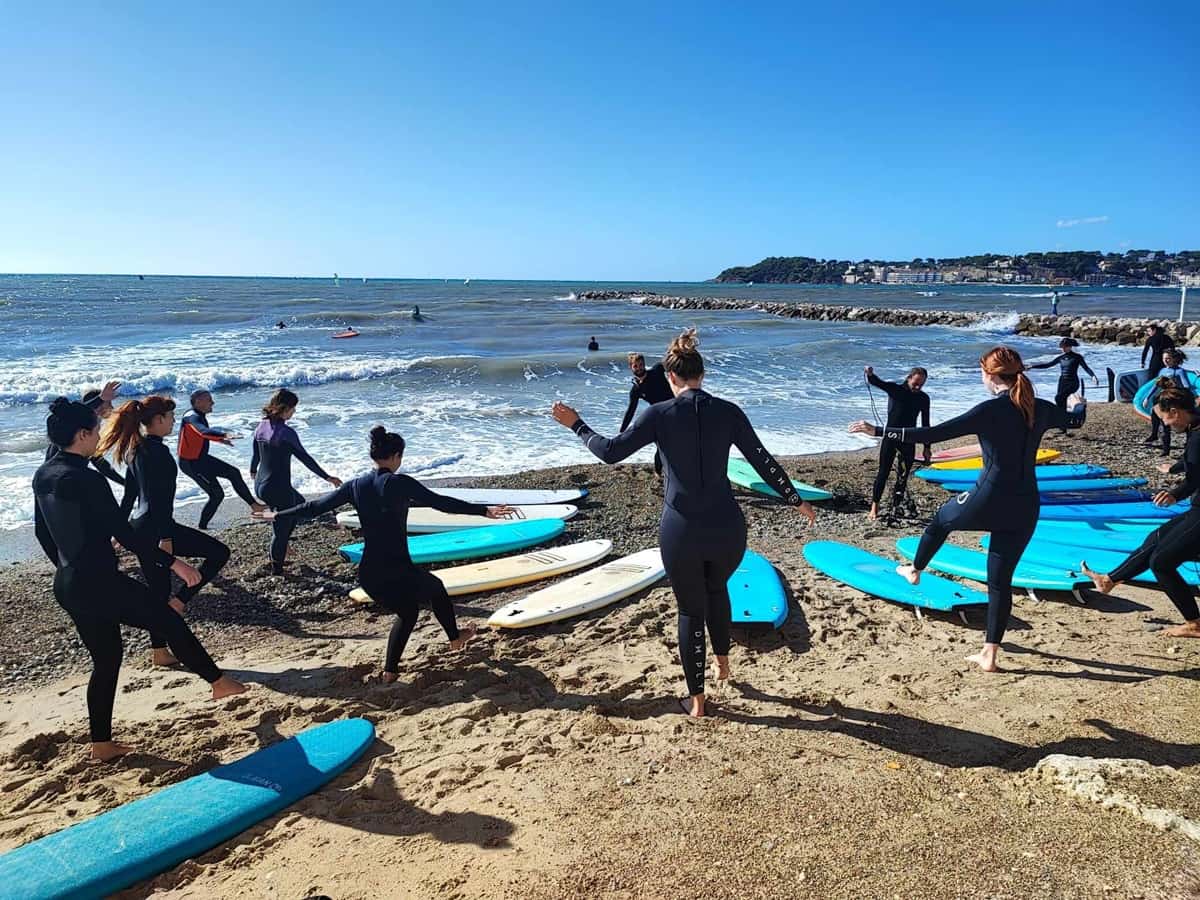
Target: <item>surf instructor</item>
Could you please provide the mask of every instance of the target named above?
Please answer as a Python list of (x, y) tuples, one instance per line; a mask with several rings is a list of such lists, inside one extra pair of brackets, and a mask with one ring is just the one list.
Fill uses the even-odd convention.
[[(629, 393), (629, 401), (619, 429), (622, 433), (628, 428), (633, 419), (640, 401), (645, 400), (649, 405), (674, 399), (662, 362), (647, 370), (644, 355), (640, 353), (629, 353), (628, 358), (629, 367), (634, 380)], [(656, 475), (661, 475), (662, 469), (661, 455), (656, 451), (654, 459), (654, 467)]]
[[(903, 383), (885, 381), (876, 376), (872, 367), (866, 366), (863, 372), (869, 384), (883, 391), (888, 397), (887, 427), (916, 427), (918, 415), (924, 428), (930, 426), (930, 400), (922, 389), (928, 378), (927, 370), (917, 366), (910, 370)], [(895, 498), (903, 498), (915, 457), (915, 445), (898, 443), (885, 437), (881, 442), (878, 468), (872, 491), (872, 500), (867, 519), (877, 520), (879, 502), (887, 483), (889, 474), (898, 456), (900, 460), (894, 494)], [(923, 460), (928, 464), (931, 457), (931, 448), (927, 443), (924, 447)]]
[(606, 464), (617, 463), (653, 442), (665, 460), (665, 499), (660, 525), (660, 545), (664, 565), (677, 601), (679, 651), (689, 695), (678, 703), (691, 718), (705, 716), (706, 627), (716, 655), (719, 681), (728, 679), (731, 611), (727, 583), (746, 551), (747, 525), (726, 477), (730, 447), (736, 445), (764, 481), (814, 524), (816, 512), (797, 492), (781, 466), (762, 445), (744, 412), (731, 402), (714, 397), (701, 388), (705, 370), (694, 328), (673, 339), (662, 362), (673, 398), (642, 411), (631, 428), (610, 439), (593, 431), (572, 407), (559, 401), (552, 406), (552, 417), (580, 437), (588, 449)]

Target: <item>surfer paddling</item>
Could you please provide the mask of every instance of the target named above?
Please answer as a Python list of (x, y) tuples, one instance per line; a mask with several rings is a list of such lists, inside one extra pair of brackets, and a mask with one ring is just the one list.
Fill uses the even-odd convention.
[(731, 402), (714, 397), (701, 388), (705, 370), (694, 329), (689, 329), (672, 341), (662, 362), (674, 399), (645, 408), (630, 428), (609, 439), (595, 432), (566, 403), (556, 402), (551, 411), (555, 420), (574, 431), (593, 454), (607, 464), (617, 463), (651, 443), (656, 444), (665, 466), (665, 500), (660, 526), (660, 553), (678, 605), (678, 645), (689, 696), (678, 701), (684, 713), (692, 717), (705, 716), (706, 627), (717, 660), (719, 680), (728, 680), (731, 612), (727, 583), (746, 553), (746, 522), (730, 487), (727, 472), (729, 449), (736, 445), (763, 480), (813, 524), (816, 512), (797, 492), (782, 467), (763, 446), (744, 412)]
[(982, 385), (996, 397), (947, 422), (929, 428), (891, 428), (860, 421), (850, 425), (850, 432), (889, 438), (901, 443), (929, 444), (977, 434), (982, 451), (982, 468), (977, 484), (943, 504), (925, 530), (911, 565), (901, 565), (895, 570), (911, 584), (916, 586), (924, 569), (951, 532), (958, 530), (987, 531), (992, 535), (988, 555), (988, 612), (986, 638), (981, 652), (966, 658), (988, 673), (997, 671), (997, 654), (1011, 613), (1013, 572), (1033, 533), (1041, 506), (1035, 474), (1036, 453), (1043, 435), (1050, 428), (1079, 428), (1083, 417), (1068, 414), (1048, 401), (1037, 399), (1018, 352), (1002, 345), (989, 351), (980, 360)]

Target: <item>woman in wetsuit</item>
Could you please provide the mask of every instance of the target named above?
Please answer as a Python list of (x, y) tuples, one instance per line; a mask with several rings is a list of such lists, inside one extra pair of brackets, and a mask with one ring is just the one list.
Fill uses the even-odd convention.
[(1187, 356), (1179, 349), (1172, 347), (1163, 351), (1161, 355), (1162, 368), (1158, 370), (1157, 384), (1153, 391), (1152, 398), (1155, 404), (1151, 406), (1151, 436), (1143, 442), (1143, 446), (1152, 446), (1159, 441), (1158, 433), (1161, 427), (1160, 457), (1169, 457), (1171, 442), (1171, 427), (1162, 422), (1156, 411), (1157, 394), (1165, 389), (1178, 388), (1190, 391), (1187, 371), (1182, 368)]
[(122, 624), (165, 635), (166, 643), (185, 666), (211, 684), (214, 700), (245, 691), (245, 687), (220, 671), (181, 617), (140, 583), (120, 572), (112, 543), (113, 538), (139, 555), (154, 555), (158, 564), (179, 576), (190, 587), (198, 584), (202, 576), (194, 568), (155, 546), (147, 535), (135, 533), (121, 514), (104, 477), (87, 466), (96, 454), (100, 439), (99, 420), (92, 408), (59, 397), (51, 404), (47, 425), (48, 439), (61, 450), (39, 468), (33, 480), (34, 499), (51, 542), (42, 546), (55, 566), (54, 591), (56, 599), (71, 618), (94, 663), (87, 690), (92, 759), (108, 760), (129, 752), (132, 747), (112, 741), (112, 714), (123, 650), (120, 628)]
[(705, 371), (694, 329), (687, 330), (672, 342), (662, 362), (675, 399), (645, 408), (630, 428), (609, 439), (594, 432), (571, 407), (558, 401), (552, 408), (552, 417), (578, 435), (590, 451), (605, 463), (617, 463), (643, 447), (655, 442), (665, 464), (665, 501), (660, 524), (660, 542), (663, 562), (677, 600), (679, 649), (690, 698), (679, 701), (687, 715), (698, 717), (705, 715), (706, 626), (719, 665), (718, 679), (728, 679), (731, 613), (727, 582), (745, 555), (747, 533), (745, 521), (726, 476), (730, 446), (736, 446), (766, 483), (814, 523), (815, 511), (799, 496), (782, 467), (762, 445), (744, 412), (735, 404), (712, 396), (701, 388)]
[(398, 663), (423, 603), (429, 605), (445, 631), (452, 651), (460, 650), (474, 633), (475, 628), (458, 629), (453, 606), (444, 586), (435, 575), (414, 565), (407, 550), (407, 520), (410, 507), (430, 507), (448, 513), (504, 518), (513, 512), (508, 506), (486, 506), (461, 501), (434, 493), (409, 476), (399, 474), (405, 443), (402, 437), (378, 425), (370, 432), (370, 454), (377, 470), (347, 482), (323, 497), (282, 510), (254, 514), (275, 524), (286, 524), (290, 531), (297, 523), (351, 504), (357, 509), (365, 542), (357, 579), (370, 598), (397, 616), (389, 636), (381, 680), (392, 683), (397, 679)]
[(1153, 499), (1156, 505), (1168, 506), (1187, 499), (1192, 501), (1191, 509), (1170, 519), (1150, 534), (1139, 548), (1109, 574), (1101, 574), (1089, 569), (1084, 559), (1080, 570), (1091, 579), (1099, 592), (1107, 594), (1117, 585), (1149, 570), (1155, 577), (1157, 585), (1171, 600), (1184, 618), (1184, 624), (1163, 630), (1167, 637), (1200, 638), (1200, 611), (1193, 590), (1177, 572), (1183, 562), (1200, 560), (1200, 499), (1196, 496), (1200, 489), (1200, 415), (1196, 411), (1196, 396), (1189, 390), (1172, 387), (1163, 389), (1157, 397), (1155, 408), (1164, 425), (1187, 433), (1183, 460), (1170, 470), (1184, 472), (1184, 480), (1171, 489), (1158, 492)]
[(850, 425), (850, 432), (891, 438), (904, 443), (936, 443), (972, 434), (978, 436), (982, 453), (982, 468), (976, 485), (945, 503), (926, 528), (911, 566), (899, 566), (896, 571), (915, 585), (925, 567), (952, 531), (962, 530), (992, 532), (988, 555), (988, 616), (985, 643), (981, 653), (967, 658), (989, 672), (997, 671), (997, 653), (1011, 613), (1013, 572), (1033, 533), (1041, 507), (1035, 472), (1035, 461), (1041, 438), (1049, 428), (1076, 428), (1082, 426), (1082, 416), (1071, 416), (1053, 404), (1036, 398), (1018, 352), (1002, 345), (989, 351), (980, 359), (982, 384), (997, 397), (979, 404), (965, 414), (929, 428), (882, 428), (863, 421)]
[[(1060, 373), (1054, 404), (1065, 413), (1068, 398), (1079, 389), (1081, 384), (1078, 372), (1081, 367), (1093, 379), (1094, 385), (1099, 386), (1099, 380), (1087, 364), (1083, 356), (1073, 350), (1080, 345), (1075, 339), (1067, 337), (1061, 340), (1059, 346), (1061, 354), (1048, 362), (1027, 366), (1026, 369), (1047, 369), (1059, 365)], [(1067, 429), (1063, 429), (1064, 435)]]
[[(341, 480), (326, 473), (305, 450), (296, 431), (287, 423), (293, 416), (299, 401), (295, 393), (286, 389), (279, 389), (263, 409), (263, 419), (255, 430), (250, 473), (255, 480), (255, 493), (273, 510), (287, 509), (305, 503), (305, 498), (291, 484), (291, 460), (293, 456), (319, 477), (336, 488), (343, 486)], [(273, 535), (269, 550), (272, 572), (277, 575), (283, 574), (289, 539), (296, 523), (293, 517), (284, 517), (272, 522)]]
[[(127, 464), (126, 499), (132, 495), (138, 502), (130, 520), (131, 527), (142, 540), (143, 547), (160, 549), (168, 554), (202, 559), (198, 584), (185, 586), (172, 596), (172, 582), (169, 568), (163, 565), (161, 556), (152, 550), (138, 554), (143, 574), (156, 603), (169, 604), (180, 616), (194, 596), (215, 577), (229, 560), (230, 552), (226, 545), (204, 532), (182, 525), (174, 520), (177, 466), (163, 439), (175, 429), (174, 400), (153, 394), (142, 401), (132, 400), (123, 405), (109, 424), (100, 442), (100, 450)], [(152, 630), (150, 636), (154, 665), (174, 666), (179, 661), (171, 654), (165, 633)]]
[[(875, 375), (873, 368), (869, 366), (863, 370), (869, 384), (880, 389), (888, 396), (887, 427), (915, 427), (920, 415), (923, 428), (930, 425), (930, 398), (922, 390), (929, 374), (923, 367), (913, 367), (902, 383), (884, 381)], [(878, 468), (872, 491), (872, 500), (867, 519), (874, 520), (878, 517), (878, 506), (894, 463), (898, 455), (901, 463), (898, 473), (894, 496), (900, 498), (904, 496), (907, 480), (915, 459), (915, 445), (903, 444), (884, 438), (881, 442)], [(930, 461), (930, 447), (926, 444), (923, 456), (926, 463)]]

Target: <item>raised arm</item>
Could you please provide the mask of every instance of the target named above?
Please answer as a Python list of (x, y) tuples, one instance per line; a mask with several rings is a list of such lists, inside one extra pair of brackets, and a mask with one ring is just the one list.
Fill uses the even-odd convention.
[(904, 387), (896, 383), (886, 381), (880, 378), (872, 371), (867, 374), (867, 381), (873, 386), (883, 391), (891, 398), (896, 391)]
[(765, 448), (742, 410), (737, 408), (737, 419), (733, 436), (735, 444), (762, 479), (774, 489), (787, 504), (798, 506), (804, 503), (784, 469)]
[(351, 502), (352, 498), (352, 483), (348, 482), (335, 490), (315, 499), (284, 510), (277, 511), (274, 515), (275, 519), (292, 518), (301, 521), (311, 519), (334, 510)]
[(627, 458), (640, 449), (654, 442), (656, 427), (656, 419), (653, 405), (642, 412), (636, 419), (631, 427), (610, 439), (595, 432), (580, 418), (570, 427), (575, 434), (580, 437), (586, 447), (598, 458), (606, 464), (614, 464)]
[(409, 476), (401, 476), (390, 479), (385, 490), (389, 499), (396, 495), (396, 499), (406, 496), (411, 507), (429, 507), (445, 513), (479, 516), (487, 516), (488, 505), (471, 503), (436, 493)]

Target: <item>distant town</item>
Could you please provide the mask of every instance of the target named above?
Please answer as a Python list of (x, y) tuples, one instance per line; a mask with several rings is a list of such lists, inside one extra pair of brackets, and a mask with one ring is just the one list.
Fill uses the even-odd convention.
[(1200, 251), (1129, 250), (1123, 253), (1102, 253), (1097, 251), (1035, 252), (1018, 255), (988, 254), (958, 258), (916, 258), (910, 261), (846, 260), (825, 260), (806, 257), (769, 257), (752, 266), (734, 267), (722, 271), (713, 281), (731, 283), (910, 284), (944, 284), (967, 283), (1116, 286), (1200, 286)]

